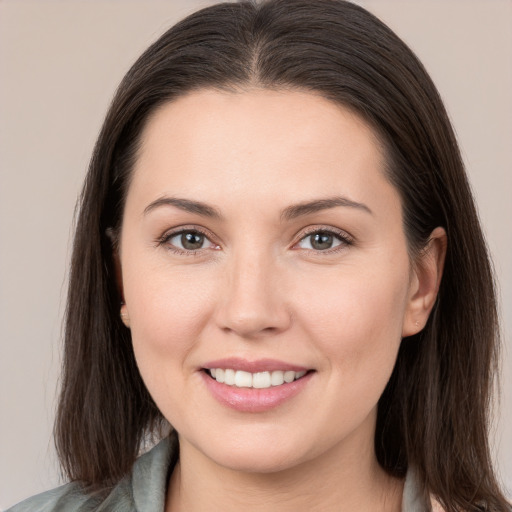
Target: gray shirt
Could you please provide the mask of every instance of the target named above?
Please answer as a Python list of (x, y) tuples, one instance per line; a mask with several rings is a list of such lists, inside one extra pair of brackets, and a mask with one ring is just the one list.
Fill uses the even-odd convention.
[[(11, 508), (6, 512), (164, 512), (167, 486), (169, 477), (175, 465), (177, 457), (177, 448), (175, 438), (168, 438), (163, 440), (148, 452), (137, 459), (130, 474), (121, 480), (112, 490), (106, 499), (84, 493), (78, 483), (69, 483), (57, 488), (32, 497)], [(421, 496), (413, 471), (409, 470), (406, 477), (402, 505), (402, 512), (426, 512), (431, 510), (430, 506), (425, 503)]]

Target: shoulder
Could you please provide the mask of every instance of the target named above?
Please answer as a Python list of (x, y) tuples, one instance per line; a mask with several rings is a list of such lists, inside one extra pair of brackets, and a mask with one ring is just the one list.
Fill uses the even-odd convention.
[(79, 485), (73, 482), (31, 497), (7, 510), (7, 512), (56, 512), (65, 511), (70, 512), (92, 510), (97, 506), (98, 501), (84, 493)]
[(72, 512), (107, 511), (130, 512), (138, 510), (144, 510), (150, 512), (163, 510), (168, 477), (173, 468), (177, 458), (177, 442), (173, 439), (164, 439), (147, 453), (138, 458), (133, 467), (132, 472), (120, 481), (106, 496), (89, 493), (77, 482), (73, 482), (43, 493), (34, 496), (10, 508), (5, 512)]

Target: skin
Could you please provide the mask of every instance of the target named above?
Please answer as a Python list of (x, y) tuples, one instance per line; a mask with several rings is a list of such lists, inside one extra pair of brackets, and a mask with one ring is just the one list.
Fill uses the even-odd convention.
[[(166, 510), (290, 510), (400, 510), (403, 482), (388, 477), (378, 464), (373, 449), (377, 402), (391, 374), (402, 337), (417, 333), (425, 324), (437, 294), (444, 255), (445, 233), (438, 227), (421, 259), (411, 262), (402, 225), (400, 196), (382, 173), (384, 157), (372, 130), (355, 114), (313, 93), (252, 89), (239, 92), (196, 91), (160, 108), (146, 125), (125, 206), (118, 258), (124, 322), (131, 328), (135, 356), (143, 378), (159, 409), (180, 434), (180, 461), (171, 478)], [(207, 361), (234, 356), (249, 360), (272, 358), (315, 370), (306, 386), (296, 396), (270, 411), (256, 413), (235, 411), (217, 402), (206, 388), (201, 370)], [(361, 205), (323, 208), (292, 217), (282, 214), (293, 205), (341, 196)], [(183, 228), (201, 230), (207, 235), (200, 250), (179, 252), (181, 236), (168, 234)], [(158, 201), (171, 197), (204, 202), (220, 214), (215, 218)], [(335, 232), (333, 248), (322, 251), (311, 246), (311, 230)]]

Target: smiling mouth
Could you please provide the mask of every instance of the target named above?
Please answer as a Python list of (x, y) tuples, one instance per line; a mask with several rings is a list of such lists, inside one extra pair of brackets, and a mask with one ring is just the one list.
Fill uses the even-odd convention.
[(246, 371), (220, 368), (204, 368), (205, 373), (218, 382), (229, 386), (241, 388), (266, 389), (272, 387), (276, 387), (291, 383), (300, 379), (311, 371), (301, 371), (283, 370), (267, 371), (252, 373)]

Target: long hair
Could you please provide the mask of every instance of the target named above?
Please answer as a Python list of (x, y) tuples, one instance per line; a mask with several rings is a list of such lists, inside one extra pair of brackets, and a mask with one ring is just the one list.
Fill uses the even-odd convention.
[(95, 147), (80, 201), (71, 267), (66, 318), (62, 387), (55, 429), (56, 447), (68, 477), (94, 489), (108, 488), (129, 472), (144, 439), (164, 421), (144, 385), (136, 365), (129, 333), (119, 319), (119, 298), (112, 256), (122, 219), (125, 198), (142, 131), (149, 116), (164, 103), (201, 88), (236, 89), (251, 87), (312, 91), (357, 113), (371, 125), (386, 152), (386, 176), (399, 192), (409, 250), (413, 258), (426, 246), (431, 231), (441, 225), (449, 236), (445, 267), (437, 301), (423, 332), (402, 340), (394, 371), (379, 402), (375, 446), (378, 461), (389, 474), (402, 477), (413, 464), (426, 495), (431, 492), (448, 511), (508, 510), (493, 472), (488, 443), (490, 398), (497, 366), (499, 342), (494, 281), (486, 247), (454, 133), (437, 90), (416, 56), (389, 28), (363, 8), (343, 0), (274, 0), (220, 4), (198, 11), (171, 28), (143, 53), (126, 75), (116, 92)]

